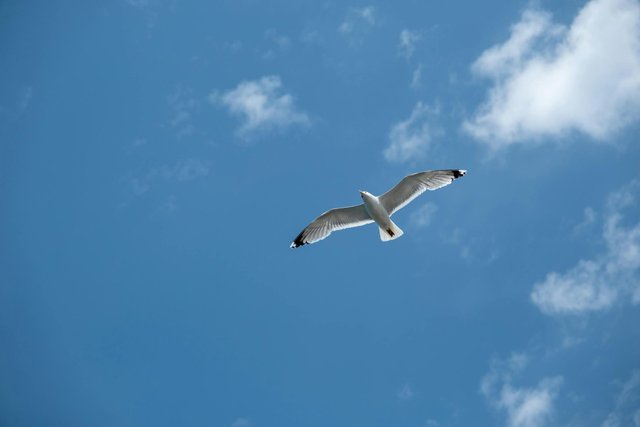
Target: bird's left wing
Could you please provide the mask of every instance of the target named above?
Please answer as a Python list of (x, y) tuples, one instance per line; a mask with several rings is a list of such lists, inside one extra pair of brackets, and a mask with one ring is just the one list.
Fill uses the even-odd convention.
[(321, 215), (308, 225), (293, 241), (289, 247), (296, 248), (303, 245), (317, 242), (329, 236), (333, 231), (360, 226), (374, 222), (367, 212), (363, 204), (355, 206), (331, 209)]
[(405, 206), (427, 190), (435, 190), (450, 184), (456, 179), (466, 174), (466, 170), (433, 170), (431, 171), (421, 172), (406, 176), (394, 187), (382, 195), (379, 199), (389, 215), (391, 215)]

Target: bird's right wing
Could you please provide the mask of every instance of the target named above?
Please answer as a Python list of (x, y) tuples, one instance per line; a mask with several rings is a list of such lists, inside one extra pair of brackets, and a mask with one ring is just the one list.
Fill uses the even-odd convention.
[(363, 204), (354, 206), (332, 209), (322, 214), (307, 226), (294, 240), (291, 244), (290, 248), (296, 248), (303, 245), (317, 242), (329, 236), (333, 231), (360, 226), (374, 222), (367, 212)]
[(466, 170), (432, 170), (409, 175), (404, 178), (394, 187), (385, 193), (379, 198), (389, 215), (391, 215), (405, 206), (427, 190), (435, 190), (450, 184), (456, 179), (466, 174)]

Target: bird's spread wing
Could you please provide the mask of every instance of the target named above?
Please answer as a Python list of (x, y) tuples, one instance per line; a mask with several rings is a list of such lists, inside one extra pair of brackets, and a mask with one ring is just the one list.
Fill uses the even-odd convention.
[(403, 179), (394, 187), (381, 196), (380, 200), (387, 211), (390, 216), (405, 206), (427, 190), (434, 190), (450, 184), (456, 179), (466, 174), (466, 170), (435, 170), (416, 173), (408, 176)]
[(294, 240), (290, 247), (295, 248), (307, 244), (314, 243), (328, 237), (333, 231), (365, 225), (374, 222), (365, 209), (364, 204), (342, 208), (338, 208), (332, 209), (322, 214), (307, 226)]

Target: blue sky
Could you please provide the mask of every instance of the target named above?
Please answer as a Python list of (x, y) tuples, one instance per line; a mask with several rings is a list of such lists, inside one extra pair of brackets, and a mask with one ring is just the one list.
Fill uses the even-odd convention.
[[(350, 426), (440, 427), (445, 426), (640, 426), (640, 4), (637, 0), (437, 2), (190, 1), (126, 0), (110, 2), (0, 2), (0, 401), (1, 426), (113, 426), (168, 425), (233, 427)], [(358, 189), (381, 194), (409, 172), (448, 168), (468, 169), (468, 174), (448, 187), (422, 196), (393, 217), (406, 235), (383, 244), (374, 225), (340, 232), (319, 243), (292, 250), (288, 244), (308, 222), (329, 208), (359, 203)]]

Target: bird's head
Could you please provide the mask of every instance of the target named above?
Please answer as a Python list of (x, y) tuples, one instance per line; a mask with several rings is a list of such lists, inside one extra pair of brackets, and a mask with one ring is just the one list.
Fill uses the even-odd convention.
[(363, 198), (364, 199), (366, 195), (370, 194), (369, 193), (365, 191), (360, 190), (359, 192), (361, 196), (361, 198)]

